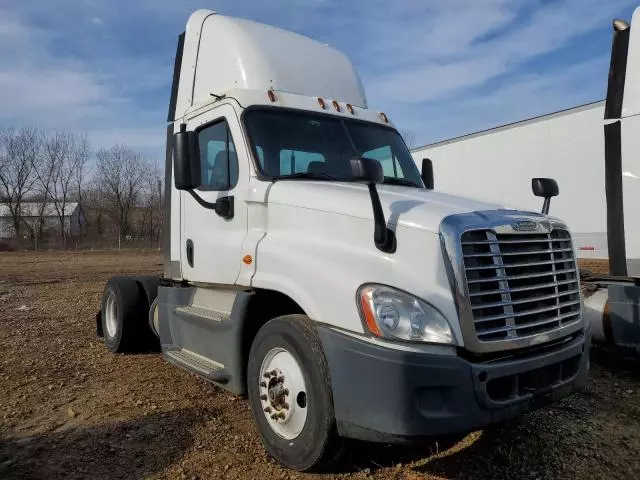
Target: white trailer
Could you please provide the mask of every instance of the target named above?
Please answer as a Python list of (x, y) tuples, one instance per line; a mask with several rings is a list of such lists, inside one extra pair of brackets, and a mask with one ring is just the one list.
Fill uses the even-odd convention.
[(589, 325), (582, 316), (578, 277), (571, 237), (564, 222), (539, 213), (500, 209), (494, 205), (432, 191), (429, 167), (420, 172), (388, 116), (369, 108), (358, 75), (343, 53), (310, 39), (269, 26), (201, 10), (192, 14), (178, 43), (167, 129), (164, 273), (162, 277), (114, 277), (107, 282), (97, 326), (111, 352), (136, 351), (153, 339), (168, 361), (233, 392), (247, 395), (266, 450), (289, 467), (302, 471), (331, 460), (340, 449), (340, 437), (387, 442), (407, 442), (420, 437), (467, 431), (512, 417), (540, 404), (566, 396), (584, 385), (588, 368)]
[(609, 258), (609, 276), (585, 277), (585, 281), (597, 286), (597, 291), (585, 301), (585, 315), (593, 325), (593, 339), (640, 354), (640, 87), (640, 8), (636, 8), (630, 25), (620, 20), (613, 20), (614, 33), (606, 101), (599, 102), (417, 148), (411, 153), (417, 163), (428, 157), (433, 163), (435, 181), (440, 191), (522, 208), (534, 208), (539, 201), (529, 193), (528, 185), (533, 177), (553, 177), (560, 185), (561, 195), (553, 201), (552, 212), (565, 220), (572, 232), (579, 258)]
[(607, 213), (606, 208), (603, 122), (605, 102), (601, 101), (565, 110), (412, 149), (412, 156), (419, 165), (424, 157), (432, 160), (436, 190), (525, 210), (539, 210), (542, 202), (531, 193), (531, 179), (535, 177), (550, 177), (556, 180), (560, 188), (560, 195), (552, 201), (551, 213), (567, 222), (571, 230), (578, 258), (607, 258)]

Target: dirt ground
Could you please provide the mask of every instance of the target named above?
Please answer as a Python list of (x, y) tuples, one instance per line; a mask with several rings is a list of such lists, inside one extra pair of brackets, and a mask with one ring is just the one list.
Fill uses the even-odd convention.
[(578, 479), (640, 478), (640, 363), (598, 350), (592, 352), (592, 370), (588, 390), (545, 409), (529, 413), (515, 421), (458, 439), (439, 439), (417, 448), (351, 443), (344, 458), (323, 474), (302, 474), (283, 469), (263, 452), (246, 400), (235, 397), (162, 361), (158, 354), (112, 355), (95, 335), (95, 315), (106, 279), (111, 275), (161, 272), (160, 255), (142, 252), (86, 253), (0, 253), (0, 479), (150, 478), (193, 479), (226, 478), (246, 479), (285, 478), (470, 479)]

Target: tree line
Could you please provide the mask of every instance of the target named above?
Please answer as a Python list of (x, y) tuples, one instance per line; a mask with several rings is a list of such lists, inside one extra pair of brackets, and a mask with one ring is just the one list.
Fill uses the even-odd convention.
[(65, 225), (70, 203), (77, 202), (82, 206), (84, 220), (80, 232), (73, 241), (102, 247), (123, 241), (138, 240), (138, 244), (159, 245), (163, 219), (162, 204), (163, 189), (161, 172), (154, 162), (124, 144), (92, 150), (86, 134), (77, 132), (24, 127), (20, 128), (0, 128), (0, 203), (4, 204), (14, 234), (12, 241), (22, 246), (35, 245), (46, 238), (53, 244), (47, 220), (54, 216), (57, 222), (55, 245), (69, 247), (70, 234)]

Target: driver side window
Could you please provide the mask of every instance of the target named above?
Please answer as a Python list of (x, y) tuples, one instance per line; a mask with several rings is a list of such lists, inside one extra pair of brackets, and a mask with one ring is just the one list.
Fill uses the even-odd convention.
[(226, 120), (221, 120), (198, 131), (198, 138), (200, 151), (201, 171), (201, 184), (198, 190), (220, 191), (231, 190), (238, 182), (238, 161), (235, 146)]

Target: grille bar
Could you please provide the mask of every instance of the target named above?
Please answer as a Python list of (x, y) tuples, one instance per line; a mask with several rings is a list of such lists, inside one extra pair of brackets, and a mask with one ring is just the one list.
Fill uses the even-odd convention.
[[(526, 310), (521, 312), (509, 314), (505, 314), (489, 316), (480, 318), (475, 321), (477, 323), (482, 322), (486, 322), (514, 317), (515, 316), (526, 316), (556, 310), (563, 307), (569, 307), (575, 305), (579, 305), (580, 300), (575, 300), (577, 301), (565, 302), (558, 304), (556, 302), (551, 306), (547, 307), (543, 307), (535, 309)], [(555, 301), (555, 295), (553, 298)]]
[[(552, 299), (556, 299), (562, 296), (575, 294), (579, 293), (579, 290), (574, 290), (570, 291), (564, 292), (560, 296), (558, 291), (552, 294), (526, 298), (521, 300), (506, 302), (498, 302), (485, 304), (481, 304), (473, 306), (472, 305), (472, 309), (479, 309), (496, 307), (500, 307), (508, 305), (516, 305)], [(558, 307), (556, 304), (556, 308)]]
[[(542, 237), (539, 239), (513, 240), (491, 240), (469, 241), (463, 241), (462, 244), (463, 246), (472, 245), (479, 245), (499, 243), (500, 244), (509, 244), (513, 243), (516, 244), (539, 243), (548, 243), (548, 237)], [(552, 239), (553, 242), (569, 242), (569, 239)]]
[[(527, 251), (509, 252), (501, 253), (502, 256), (529, 255), (545, 254), (566, 252), (570, 252), (573, 250), (570, 248), (564, 248), (562, 249), (552, 249), (531, 251)], [(471, 258), (476, 258), (496, 256), (494, 253), (481, 253), (479, 254), (474, 254), (466, 255), (466, 257)]]
[[(506, 280), (515, 280), (548, 276), (554, 275), (552, 272), (543, 272), (545, 273), (515, 275), (506, 277)], [(475, 283), (479, 283), (491, 281), (497, 281), (502, 279), (504, 277), (489, 277), (487, 278), (469, 280), (466, 282), (471, 284)], [(577, 271), (574, 267), (570, 269), (556, 270), (555, 274), (562, 274), (577, 273)]]
[[(552, 318), (526, 324), (523, 324), (519, 329), (533, 328), (549, 324), (554, 324), (556, 325), (566, 319), (578, 316), (580, 312), (572, 312), (572, 313), (560, 315)], [(482, 333), (489, 335), (493, 334), (498, 333), (508, 332), (512, 327), (498, 327), (500, 328), (488, 329)]]
[[(504, 267), (514, 268), (536, 266), (547, 265), (551, 265), (556, 263), (554, 259), (549, 261), (544, 261), (527, 263), (523, 263), (503, 264)], [(495, 269), (497, 267), (494, 265), (484, 265), (486, 266), (469, 267), (466, 271)], [(491, 255), (494, 256), (496, 255)]]
[(469, 295), (470, 309), (477, 339), (482, 342), (506, 340), (548, 332), (580, 319), (580, 297), (579, 282), (571, 238), (567, 230), (557, 229), (548, 233), (530, 232), (497, 233), (490, 229), (463, 232), (461, 240), (467, 290)]
[(576, 279), (572, 279), (570, 280), (561, 281), (557, 282), (553, 282), (524, 287), (517, 287), (505, 290), (493, 290), (481, 291), (470, 294), (471, 297), (498, 294), (510, 292), (518, 292), (549, 288), (563, 285), (574, 284)]

